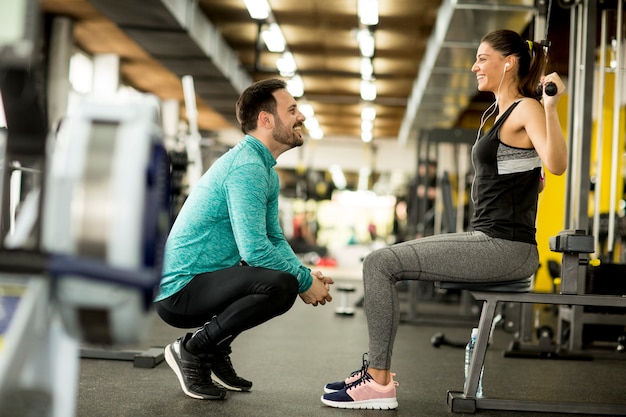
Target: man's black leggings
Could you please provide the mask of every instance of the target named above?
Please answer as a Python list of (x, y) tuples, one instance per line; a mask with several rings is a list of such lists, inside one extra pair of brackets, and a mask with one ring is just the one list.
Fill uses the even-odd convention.
[(295, 277), (285, 272), (243, 265), (216, 271), (197, 275), (179, 292), (155, 304), (157, 313), (166, 323), (179, 328), (198, 328), (211, 321), (208, 337), (215, 343), (228, 340), (227, 345), (240, 333), (263, 323), (288, 311), (293, 305), (298, 294), (298, 283)]

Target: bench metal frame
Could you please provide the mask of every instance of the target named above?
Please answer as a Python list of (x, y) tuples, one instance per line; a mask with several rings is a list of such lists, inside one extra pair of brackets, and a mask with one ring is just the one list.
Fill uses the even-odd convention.
[(483, 305), (479, 323), (479, 332), (470, 365), (467, 384), (463, 392), (447, 391), (447, 404), (452, 412), (466, 412), (473, 413), (480, 409), (491, 410), (507, 410), (608, 415), (626, 415), (626, 404), (598, 404), (571, 402), (545, 402), (528, 400), (506, 399), (483, 397), (477, 398), (476, 393), (481, 372), (483, 368), (497, 305), (501, 302), (535, 303), (561, 305), (626, 307), (626, 296), (592, 295), (533, 293), (517, 293), (478, 291), (470, 291), (474, 298), (478, 300), (483, 300)]

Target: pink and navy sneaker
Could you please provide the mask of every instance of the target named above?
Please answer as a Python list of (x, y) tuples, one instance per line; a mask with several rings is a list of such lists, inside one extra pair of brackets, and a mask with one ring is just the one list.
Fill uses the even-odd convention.
[(345, 389), (349, 385), (359, 380), (367, 370), (368, 365), (368, 361), (366, 359), (367, 353), (364, 353), (362, 359), (362, 368), (351, 373), (345, 380), (326, 384), (324, 388), (324, 393), (331, 393), (339, 391)]
[(396, 397), (396, 387), (399, 384), (393, 379), (394, 373), (390, 382), (386, 386), (376, 383), (367, 371), (368, 365), (364, 354), (363, 367), (360, 371), (353, 372), (346, 380), (326, 385), (325, 390), (330, 389), (337, 388), (342, 384), (346, 385), (343, 388), (333, 392), (326, 392), (321, 398), (322, 403), (330, 407), (350, 409), (375, 409), (386, 410), (398, 408), (398, 403)]

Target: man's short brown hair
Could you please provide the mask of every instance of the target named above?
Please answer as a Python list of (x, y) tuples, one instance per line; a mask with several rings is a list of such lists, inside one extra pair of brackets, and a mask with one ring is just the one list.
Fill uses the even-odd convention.
[(277, 104), (273, 93), (278, 90), (282, 89), (286, 89), (286, 81), (279, 79), (265, 79), (254, 83), (245, 89), (239, 98), (236, 104), (236, 113), (237, 119), (240, 124), (242, 132), (246, 134), (252, 131), (256, 130), (258, 114), (263, 110), (276, 116), (276, 110)]

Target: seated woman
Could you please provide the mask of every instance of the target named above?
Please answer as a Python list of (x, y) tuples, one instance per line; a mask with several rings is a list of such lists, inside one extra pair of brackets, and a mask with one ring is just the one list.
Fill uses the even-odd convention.
[[(529, 278), (538, 268), (538, 254), (535, 233), (538, 194), (543, 186), (542, 166), (555, 175), (563, 175), (567, 166), (567, 148), (555, 107), (566, 86), (555, 72), (543, 77), (546, 60), (543, 46), (523, 39), (513, 31), (499, 30), (485, 35), (478, 49), (472, 71), (476, 74), (479, 90), (495, 93), (495, 103), (487, 110), (492, 112), (483, 119), (472, 152), (475, 176), (471, 191), (474, 209), (470, 232), (436, 235), (397, 244), (373, 252), (365, 258), (363, 266), (365, 300), (364, 305), (368, 324), (369, 350), (361, 370), (354, 372), (344, 380), (326, 385), (321, 401), (328, 406), (340, 408), (392, 409), (397, 407), (396, 383), (390, 370), (393, 346), (399, 320), (398, 299), (395, 286), (398, 281), (409, 280), (468, 282), (502, 282)], [(543, 95), (543, 104), (537, 93), (537, 86), (553, 82), (558, 89), (555, 96)], [(494, 126), (481, 137), (482, 125), (497, 110)]]

